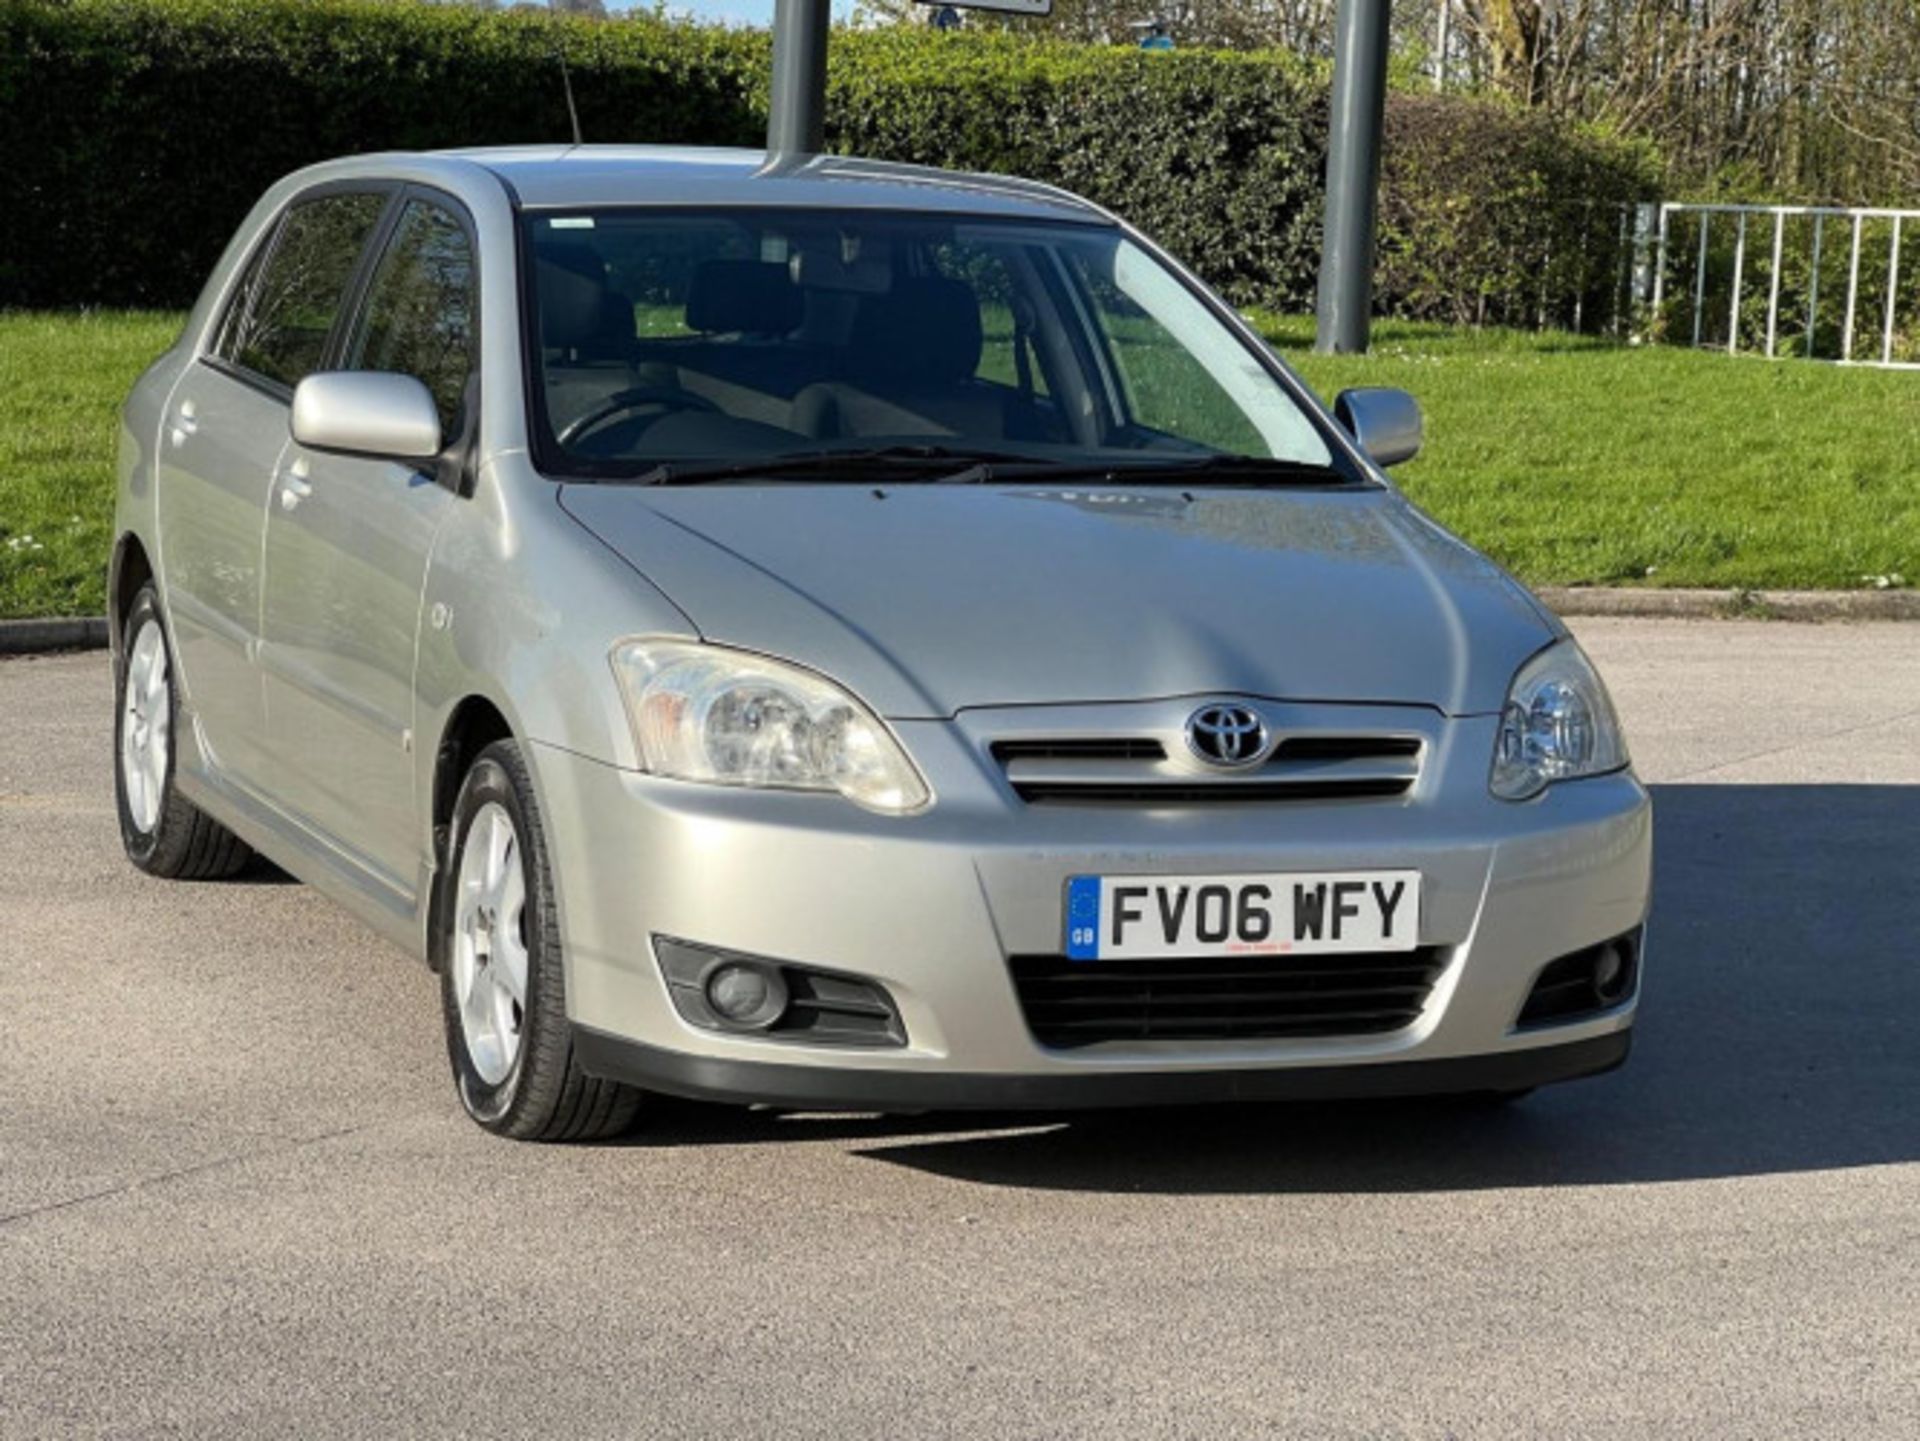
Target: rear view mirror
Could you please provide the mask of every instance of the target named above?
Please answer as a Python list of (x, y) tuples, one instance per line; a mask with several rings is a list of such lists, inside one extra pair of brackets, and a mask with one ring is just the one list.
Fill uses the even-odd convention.
[(1406, 391), (1384, 388), (1357, 388), (1344, 391), (1335, 399), (1334, 416), (1379, 467), (1390, 467), (1415, 457), (1423, 443), (1423, 419), (1417, 402)]
[(294, 439), (301, 445), (321, 450), (413, 461), (427, 460), (439, 455), (443, 440), (436, 404), (426, 386), (414, 377), (395, 372), (317, 372), (300, 381), (294, 393), (290, 428)]

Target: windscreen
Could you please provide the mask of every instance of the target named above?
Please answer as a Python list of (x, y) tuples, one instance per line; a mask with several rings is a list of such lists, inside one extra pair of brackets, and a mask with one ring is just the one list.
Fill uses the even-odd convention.
[(527, 215), (535, 447), (545, 467), (563, 474), (617, 476), (672, 462), (710, 462), (916, 447), (1082, 464), (1240, 455), (1324, 468), (1335, 464), (1324, 436), (1264, 361), (1177, 275), (1114, 227), (848, 212), (613, 209)]

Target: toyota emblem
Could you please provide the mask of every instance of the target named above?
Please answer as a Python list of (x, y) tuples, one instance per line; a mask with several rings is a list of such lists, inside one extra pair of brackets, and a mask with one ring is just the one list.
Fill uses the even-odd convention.
[(1246, 705), (1212, 704), (1198, 709), (1187, 719), (1186, 734), (1189, 747), (1198, 758), (1212, 765), (1227, 767), (1245, 766), (1263, 758), (1268, 744), (1268, 729), (1260, 714)]

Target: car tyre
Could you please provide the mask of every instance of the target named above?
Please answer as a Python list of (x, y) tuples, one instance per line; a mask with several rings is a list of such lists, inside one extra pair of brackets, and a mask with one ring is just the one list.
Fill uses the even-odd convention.
[(141, 587), (124, 619), (119, 653), (115, 659), (115, 790), (120, 829), (127, 855), (138, 869), (162, 878), (196, 880), (225, 878), (243, 870), (254, 854), (248, 845), (179, 794), (173, 783), (177, 753), (178, 686), (171, 661), (170, 645), (153, 584)]
[(450, 1063), (461, 1102), (475, 1123), (506, 1138), (541, 1141), (589, 1141), (614, 1137), (630, 1126), (641, 1104), (641, 1091), (584, 1073), (575, 1057), (566, 1003), (561, 940), (549, 857), (530, 775), (519, 744), (509, 740), (487, 745), (468, 771), (454, 804), (435, 926), (435, 942)]

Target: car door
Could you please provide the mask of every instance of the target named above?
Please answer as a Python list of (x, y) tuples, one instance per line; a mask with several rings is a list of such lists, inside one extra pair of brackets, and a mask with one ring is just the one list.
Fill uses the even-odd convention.
[(289, 808), (327, 838), (398, 906), (412, 903), (428, 860), (414, 783), (414, 659), (424, 583), (435, 533), (457, 493), (475, 421), (477, 337), (477, 256), (468, 219), (457, 201), (415, 188), (400, 197), (343, 334), (333, 368), (400, 372), (418, 377), (434, 395), (447, 448), (437, 465), (325, 453), (291, 442), (267, 521), (261, 657), (271, 758)]
[(174, 637), (177, 671), (209, 762), (218, 774), (257, 787), (263, 783), (264, 702), (255, 661), (261, 600), (260, 569), (262, 527), (277, 467), (288, 442), (288, 405), (293, 385), (319, 361), (348, 280), (386, 204), (384, 193), (336, 191), (299, 198), (266, 228), (229, 300), (212, 345), (175, 385), (163, 424), (157, 496), (164, 598)]

